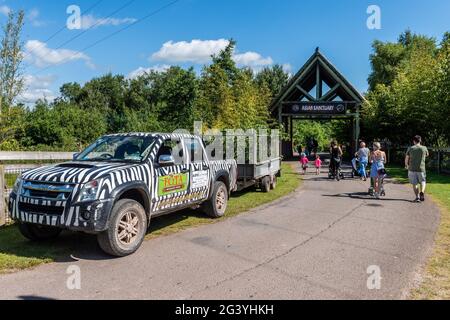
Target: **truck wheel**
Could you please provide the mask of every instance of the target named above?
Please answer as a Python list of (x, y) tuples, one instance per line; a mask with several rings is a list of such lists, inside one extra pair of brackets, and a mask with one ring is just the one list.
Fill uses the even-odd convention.
[(228, 192), (226, 187), (224, 183), (220, 181), (216, 181), (214, 184), (212, 195), (210, 199), (205, 203), (203, 207), (203, 211), (209, 216), (213, 218), (218, 218), (224, 216), (226, 210), (228, 198)]
[(39, 241), (52, 239), (57, 237), (61, 233), (62, 229), (54, 227), (39, 225), (27, 223), (19, 223), (18, 227), (21, 234), (28, 239), (34, 241)]
[(133, 253), (139, 248), (143, 241), (147, 230), (147, 217), (144, 208), (136, 201), (129, 199), (122, 199), (115, 204), (112, 210), (110, 219), (108, 229), (97, 236), (97, 240), (102, 250), (110, 255), (119, 257), (129, 255)]
[(270, 185), (270, 189), (273, 190), (276, 188), (277, 181), (277, 177), (275, 176), (273, 176), (272, 181)]
[(261, 182), (261, 187), (262, 191), (268, 193), (266, 192), (270, 192), (271, 186), (271, 184), (270, 177), (267, 176), (263, 178)]

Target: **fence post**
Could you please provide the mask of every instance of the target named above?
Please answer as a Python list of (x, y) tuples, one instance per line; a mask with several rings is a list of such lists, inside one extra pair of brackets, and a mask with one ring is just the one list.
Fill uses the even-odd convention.
[(2, 226), (6, 224), (6, 216), (7, 214), (5, 196), (5, 188), (6, 186), (4, 166), (0, 165), (0, 226)]
[(437, 153), (437, 172), (439, 176), (441, 173), (441, 150), (438, 150)]

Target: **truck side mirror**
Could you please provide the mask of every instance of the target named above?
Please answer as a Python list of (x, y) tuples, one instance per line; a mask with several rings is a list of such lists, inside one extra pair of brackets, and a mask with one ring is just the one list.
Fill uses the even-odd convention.
[(161, 155), (158, 160), (158, 164), (161, 166), (171, 166), (175, 165), (175, 161), (172, 155)]
[(73, 157), (72, 159), (75, 160), (76, 160), (76, 159), (79, 155), (81, 153), (75, 153), (74, 152)]

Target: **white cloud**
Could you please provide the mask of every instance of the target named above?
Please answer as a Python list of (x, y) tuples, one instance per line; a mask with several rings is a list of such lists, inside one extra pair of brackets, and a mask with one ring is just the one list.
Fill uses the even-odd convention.
[(45, 24), (44, 22), (39, 20), (40, 13), (38, 9), (34, 8), (30, 10), (30, 11), (27, 15), (27, 19), (30, 21), (33, 26), (38, 27), (44, 26)]
[(52, 49), (47, 47), (47, 44), (42, 42), (38, 40), (28, 40), (25, 45), (25, 59), (36, 66), (41, 68), (52, 65), (57, 65), (69, 62), (80, 60), (85, 61), (86, 65), (91, 68), (95, 68), (91, 61), (91, 58), (85, 54), (81, 52), (67, 49)]
[(159, 72), (163, 72), (170, 68), (170, 66), (165, 64), (161, 65), (156, 65), (148, 68), (140, 67), (133, 71), (128, 74), (127, 77), (129, 79), (133, 79), (150, 72), (152, 71)]
[[(224, 39), (212, 40), (200, 40), (196, 39), (189, 42), (185, 41), (176, 42), (170, 41), (164, 43), (160, 50), (151, 55), (151, 60), (158, 61), (162, 61), (170, 63), (186, 63), (205, 64), (211, 62), (211, 56), (217, 54), (229, 44), (229, 40)], [(255, 52), (249, 51), (250, 52), (238, 53), (234, 53), (233, 58), (236, 63), (240, 66), (244, 66), (256, 69), (266, 66), (272, 65), (273, 61), (271, 57), (264, 57), (260, 54)]]
[(2, 14), (6, 16), (11, 12), (11, 10), (8, 6), (4, 5), (3, 5), (1, 6), (0, 7), (0, 14)]
[(83, 29), (96, 28), (102, 26), (116, 26), (124, 24), (128, 24), (137, 21), (137, 19), (131, 18), (103, 18), (95, 17), (94, 15), (90, 14), (88, 15), (83, 15), (81, 18), (81, 28)]
[(23, 103), (30, 104), (34, 103), (39, 99), (46, 99), (50, 101), (56, 98), (56, 96), (50, 88), (56, 79), (56, 76), (50, 75), (40, 76), (24, 75), (24, 81), (25, 91), (18, 97), (18, 101)]
[(273, 61), (271, 57), (263, 58), (259, 53), (253, 52), (244, 52), (246, 53), (236, 54), (233, 57), (233, 59), (236, 63), (237, 64), (241, 66), (246, 66), (252, 68), (258, 68), (271, 65), (273, 64)]
[(173, 63), (188, 62), (201, 64), (209, 62), (211, 58), (211, 55), (219, 53), (222, 50), (229, 44), (229, 41), (224, 39), (219, 39), (217, 40), (193, 40), (189, 42), (184, 41), (178, 42), (169, 41), (163, 44), (162, 48), (151, 56), (151, 59), (157, 61), (163, 61)]

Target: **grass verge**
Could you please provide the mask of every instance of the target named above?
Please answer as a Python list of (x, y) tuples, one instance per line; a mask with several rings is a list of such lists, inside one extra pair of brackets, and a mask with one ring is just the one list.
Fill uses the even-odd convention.
[[(431, 196), (441, 209), (441, 219), (439, 229), (437, 234), (432, 256), (425, 267), (425, 273), (422, 275), (423, 281), (418, 288), (413, 289), (409, 296), (413, 299), (450, 299), (450, 176), (440, 175), (433, 173), (427, 173), (428, 184), (427, 189), (427, 195)], [(401, 168), (391, 168), (388, 173), (399, 182), (408, 183), (407, 172)]]
[[(88, 248), (96, 245), (93, 236), (74, 234), (66, 234), (55, 240), (38, 243), (33, 243), (26, 240), (21, 236), (15, 225), (0, 228), (0, 273), (12, 272), (29, 268), (42, 264), (57, 261), (63, 261), (69, 257), (71, 252), (78, 250), (82, 246)], [(250, 190), (243, 192), (233, 194), (228, 203), (227, 213), (225, 217), (220, 219), (213, 219), (209, 218), (197, 211), (191, 210), (187, 210), (153, 219), (146, 239), (152, 239), (156, 237), (169, 235), (192, 227), (214, 223), (232, 217), (256, 207), (271, 202), (284, 196), (292, 192), (300, 186), (300, 178), (290, 164), (282, 164), (283, 174), (278, 180), (277, 188), (268, 193), (264, 193), (256, 190)]]

